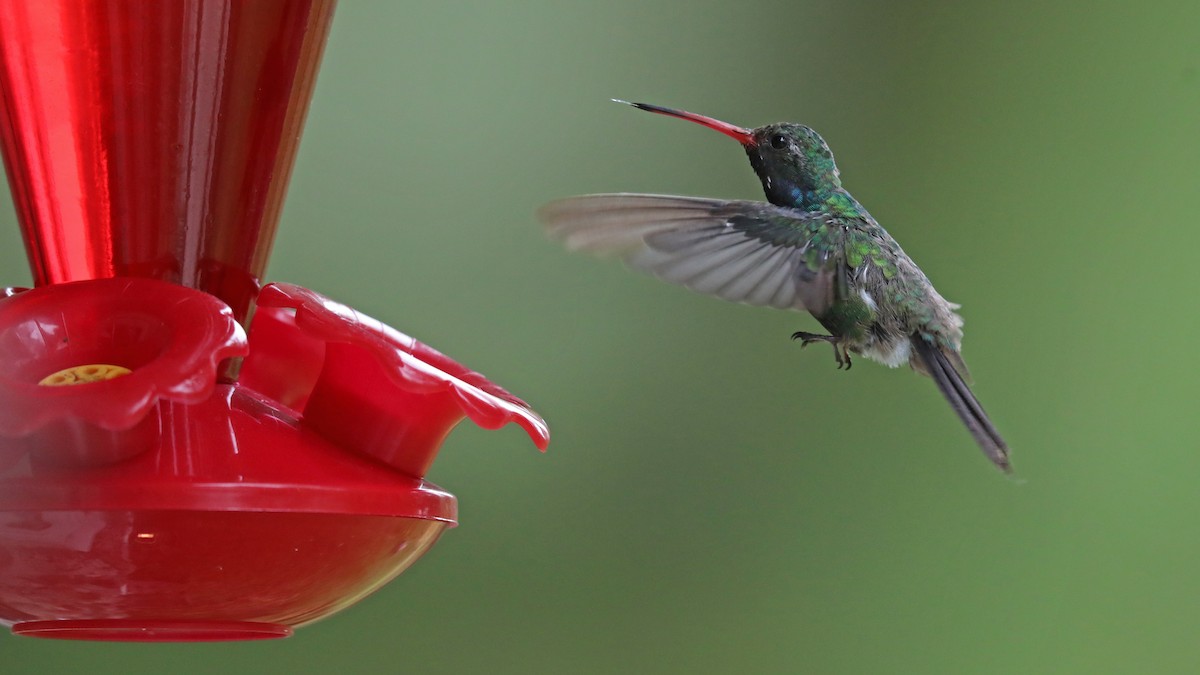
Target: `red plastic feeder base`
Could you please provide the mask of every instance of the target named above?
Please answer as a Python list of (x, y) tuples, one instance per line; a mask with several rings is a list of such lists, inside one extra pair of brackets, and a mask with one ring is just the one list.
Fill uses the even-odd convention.
[[(0, 299), (0, 623), (17, 634), (48, 638), (119, 641), (209, 641), (277, 638), (349, 606), (388, 582), (421, 557), (456, 520), (456, 499), (421, 478), (449, 429), (466, 416), (491, 429), (515, 420), (544, 448), (545, 423), (517, 398), (439, 353), (364, 315), (298, 286), (270, 286), (263, 292), (239, 383), (218, 382), (220, 363), (247, 352), (247, 339), (228, 307), (209, 294), (145, 279), (104, 279), (32, 289)], [(69, 386), (42, 386), (45, 376), (79, 364), (114, 364), (129, 372), (119, 377)]]
[(290, 637), (293, 631), (289, 626), (269, 623), (232, 621), (222, 622), (186, 621), (89, 620), (58, 620), (54, 621), (34, 621), (19, 623), (12, 627), (13, 634), (31, 637), (77, 640), (125, 642), (193, 642), (272, 639)]

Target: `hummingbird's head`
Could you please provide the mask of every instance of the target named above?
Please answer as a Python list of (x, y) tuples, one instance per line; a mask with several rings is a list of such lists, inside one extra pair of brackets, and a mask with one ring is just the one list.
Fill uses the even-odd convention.
[(733, 138), (742, 144), (769, 200), (778, 205), (801, 207), (818, 203), (830, 192), (841, 187), (839, 175), (832, 153), (819, 134), (807, 126), (790, 123), (771, 124), (752, 129), (746, 129), (704, 116), (654, 105), (616, 100), (640, 109), (691, 121), (715, 130)]
[(776, 123), (749, 130), (750, 141), (743, 144), (751, 163), (762, 182), (764, 190), (771, 201), (778, 204), (796, 205), (819, 200), (826, 192), (842, 187), (833, 155), (824, 140), (817, 132), (806, 126), (792, 123)]

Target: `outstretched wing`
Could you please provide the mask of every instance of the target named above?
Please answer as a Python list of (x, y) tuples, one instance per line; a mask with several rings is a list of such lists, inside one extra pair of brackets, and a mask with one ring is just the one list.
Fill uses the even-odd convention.
[(598, 194), (553, 201), (538, 212), (551, 236), (563, 240), (569, 249), (599, 254), (617, 254), (633, 267), (673, 283), (728, 300), (784, 309), (807, 310), (819, 316), (847, 291), (842, 228), (828, 222), (828, 215), (778, 207), (768, 203), (643, 194)]

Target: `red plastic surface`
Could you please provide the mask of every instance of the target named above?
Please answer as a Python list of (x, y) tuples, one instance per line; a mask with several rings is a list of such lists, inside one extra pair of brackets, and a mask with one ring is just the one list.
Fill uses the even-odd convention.
[(138, 2), (126, 0), (0, 0), (0, 142), (36, 285), (113, 276), (153, 277), (208, 291), (228, 303), (240, 321), (246, 317), (266, 264), (334, 7), (333, 0), (197, 0)]
[[(291, 410), (244, 386), (210, 383), (208, 398), (190, 403), (159, 398), (144, 419), (152, 421), (151, 447), (127, 460), (101, 465), (43, 462), (24, 437), (0, 439), (0, 622), (23, 634), (61, 638), (117, 640), (190, 640), (249, 639), (284, 636), (293, 628), (342, 609), (388, 581), (422, 555), (456, 516), (455, 497), (432, 485), (339, 447), (303, 425)], [(40, 296), (114, 285), (105, 280), (31, 290), (1, 303)], [(133, 375), (71, 388), (99, 402), (123, 381), (137, 383)]]
[[(488, 427), (516, 421), (544, 446), (546, 426), (522, 401), (451, 359), (352, 309), (296, 286), (282, 286), (268, 293), (251, 332), (246, 371), (257, 385), (217, 383), (218, 361), (246, 350), (246, 341), (226, 305), (203, 293), (149, 279), (107, 279), (37, 288), (0, 299), (0, 423), (0, 622), (30, 636), (105, 640), (207, 640), (272, 638), (346, 607), (394, 577), (426, 551), (456, 518), (455, 497), (420, 479), (447, 431), (466, 414)], [(128, 365), (134, 372), (121, 378), (68, 387), (40, 387), (32, 382), (64, 365), (82, 360)], [(110, 449), (131, 447), (130, 439), (111, 444), (94, 432), (71, 438), (78, 449), (64, 456), (57, 438), (44, 435), (56, 424), (137, 430), (137, 453), (112, 458)], [(264, 391), (292, 398), (287, 406)]]
[[(117, 429), (129, 426), (144, 414), (144, 399), (151, 396), (151, 405), (160, 396), (183, 402), (203, 401), (213, 389), (219, 361), (248, 353), (247, 336), (224, 303), (208, 294), (172, 284), (147, 279), (121, 278), (61, 284), (0, 298), (0, 382), (15, 390), (0, 408), (0, 432), (27, 431), (54, 417), (77, 416)], [(103, 399), (85, 395), (86, 405), (69, 395), (90, 392), (84, 387), (38, 387), (43, 377), (69, 366), (100, 362), (121, 365), (133, 371), (130, 376), (111, 381)], [(51, 394), (63, 407), (47, 406), (37, 399), (38, 394)]]
[(436, 520), (338, 514), (150, 510), (0, 511), (0, 622), (45, 637), (120, 640), (190, 640), (241, 639), (285, 636), (288, 628), (301, 626), (344, 608), (387, 583), (417, 559), (434, 543), (447, 524)]
[[(0, 439), (0, 456), (5, 456), (5, 468), (0, 470), (0, 511), (85, 509), (94, 510), (172, 509), (177, 510), (240, 510), (396, 516), (454, 522), (456, 509), (454, 497), (435, 486), (338, 447), (302, 425), (292, 412), (244, 386), (217, 385), (212, 396), (198, 404), (159, 402), (151, 418), (157, 431), (151, 449), (119, 463), (97, 466), (46, 465), (24, 451), (27, 445)], [(101, 397), (107, 381), (91, 385)]]
[(445, 437), (464, 416), (485, 428), (494, 429), (512, 422), (524, 428), (537, 447), (544, 451), (550, 438), (546, 424), (525, 402), (441, 353), (375, 319), (310, 290), (289, 284), (271, 284), (263, 290), (251, 332), (254, 349), (243, 365), (241, 382), (302, 412), (304, 424), (342, 447), (373, 457), (417, 478), (425, 474)]
[[(157, 424), (142, 423), (160, 399), (187, 403), (205, 400), (212, 393), (220, 361), (247, 353), (247, 339), (226, 305), (206, 293), (148, 279), (105, 279), (53, 286), (0, 299), (0, 438), (19, 439), (40, 461), (94, 464), (121, 460), (148, 449), (157, 433)], [(101, 363), (123, 366), (133, 373), (109, 382), (60, 387), (39, 386), (41, 378), (67, 367)], [(11, 452), (0, 458), (0, 467), (13, 460)]]
[(114, 619), (110, 620), (78, 620), (32, 621), (15, 624), (11, 629), (14, 634), (28, 637), (104, 641), (168, 642), (172, 641), (191, 642), (268, 639), (290, 637), (293, 632), (290, 627), (278, 624), (236, 621), (223, 622), (185, 621), (158, 621), (149, 626), (145, 621)]

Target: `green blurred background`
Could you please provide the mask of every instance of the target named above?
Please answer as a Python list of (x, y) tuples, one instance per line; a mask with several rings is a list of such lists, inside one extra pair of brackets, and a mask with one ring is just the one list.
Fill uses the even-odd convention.
[[(281, 642), (216, 645), (109, 645), (0, 637), (1, 672), (862, 673), (1186, 673), (1200, 661), (1200, 427), (1196, 413), (1197, 163), (1200, 145), (1200, 4), (1178, 3), (636, 1), (601, 3), (343, 3), (338, 9), (269, 274), (318, 289), (411, 333), (526, 397), (552, 424), (552, 451), (539, 456), (516, 427), (489, 433), (464, 424), (450, 439), (430, 477), (460, 498), (461, 524), (408, 573), (356, 607)], [(833, 146), (847, 186), (903, 244), (948, 298), (963, 303), (975, 389), (1012, 444), (1017, 480), (991, 469), (927, 379), (866, 363), (839, 373), (825, 350), (800, 351), (787, 335), (816, 325), (808, 317), (723, 303), (563, 250), (545, 239), (532, 213), (542, 202), (568, 194), (624, 190), (761, 199), (757, 181), (736, 144), (708, 130), (607, 103), (612, 96), (686, 108), (748, 126), (791, 119), (815, 126)], [(17, 286), (29, 280), (11, 206), (0, 207), (0, 281)]]

